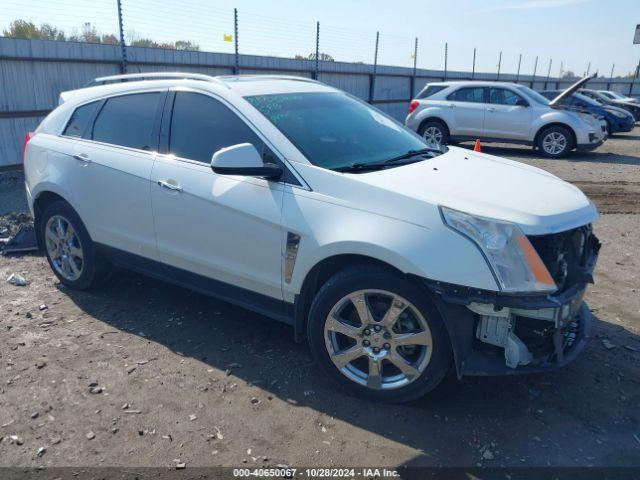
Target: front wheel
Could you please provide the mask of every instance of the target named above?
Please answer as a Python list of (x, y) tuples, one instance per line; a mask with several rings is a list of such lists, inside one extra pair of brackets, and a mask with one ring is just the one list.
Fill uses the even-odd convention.
[(435, 388), (446, 375), (451, 364), (451, 346), (445, 327), (437, 310), (424, 291), (406, 277), (385, 269), (363, 265), (349, 268), (334, 275), (319, 291), (311, 307), (308, 329), (309, 344), (316, 361), (335, 380), (357, 394), (372, 399), (393, 402), (405, 402), (422, 396)]
[(565, 156), (570, 152), (573, 147), (573, 139), (571, 134), (568, 129), (561, 126), (553, 126), (542, 131), (538, 137), (537, 146), (543, 156), (550, 158), (560, 158)]
[(441, 121), (435, 120), (428, 120), (421, 125), (418, 133), (422, 136), (428, 146), (432, 148), (438, 148), (449, 143), (450, 139), (450, 135), (447, 127)]

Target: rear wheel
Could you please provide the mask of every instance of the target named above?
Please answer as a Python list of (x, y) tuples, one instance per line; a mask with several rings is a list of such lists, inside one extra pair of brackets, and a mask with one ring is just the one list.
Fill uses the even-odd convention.
[(56, 201), (48, 206), (43, 213), (39, 222), (40, 232), (48, 262), (55, 274), (62, 283), (76, 289), (87, 289), (96, 285), (107, 278), (110, 268), (109, 264), (97, 254), (95, 247), (82, 221), (70, 205), (63, 201)]
[(573, 147), (573, 137), (567, 128), (560, 126), (552, 126), (542, 131), (538, 137), (537, 146), (543, 156), (550, 158), (560, 158), (565, 156), (570, 152)]
[(311, 349), (316, 360), (333, 379), (361, 396), (383, 401), (402, 402), (418, 398), (435, 388), (445, 376), (451, 363), (451, 350), (449, 340), (437, 310), (420, 288), (400, 274), (377, 267), (357, 266), (338, 273), (321, 288), (311, 307), (308, 330)]
[(428, 120), (421, 125), (418, 133), (421, 135), (429, 147), (434, 148), (439, 148), (443, 145), (447, 145), (450, 141), (450, 137), (448, 129), (445, 124), (437, 120)]

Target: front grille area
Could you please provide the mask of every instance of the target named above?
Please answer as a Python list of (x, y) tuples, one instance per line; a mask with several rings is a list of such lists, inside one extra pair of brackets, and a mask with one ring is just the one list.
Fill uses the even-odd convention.
[(600, 247), (600, 243), (592, 232), (592, 228), (590, 224), (578, 228), (555, 234), (536, 236), (529, 236), (528, 238), (552, 276), (558, 287), (558, 292), (562, 292), (567, 288), (578, 283), (583, 283), (587, 282), (586, 275), (592, 273), (588, 271), (593, 254), (597, 254)]

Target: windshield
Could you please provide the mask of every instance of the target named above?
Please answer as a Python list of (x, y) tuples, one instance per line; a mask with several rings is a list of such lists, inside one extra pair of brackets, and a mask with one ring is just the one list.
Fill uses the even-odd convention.
[(402, 125), (381, 112), (341, 92), (306, 92), (249, 96), (245, 98), (282, 132), (308, 159), (312, 164), (329, 169), (339, 169), (355, 164), (365, 164), (379, 162), (401, 155), (413, 150), (420, 150), (428, 147), (423, 140)]
[(624, 99), (625, 97), (615, 92), (611, 91), (604, 91), (600, 93), (611, 98), (616, 99)]
[(537, 103), (544, 105), (549, 105), (549, 100), (539, 93), (535, 91), (530, 88), (520, 85), (516, 85), (515, 88), (524, 94)]

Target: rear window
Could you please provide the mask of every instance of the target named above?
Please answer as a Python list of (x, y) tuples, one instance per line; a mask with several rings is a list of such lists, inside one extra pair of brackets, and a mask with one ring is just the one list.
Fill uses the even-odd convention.
[(153, 125), (161, 94), (159, 92), (125, 95), (108, 99), (98, 115), (94, 124), (92, 138), (93, 140), (116, 145), (144, 150), (154, 150), (156, 143), (152, 138)]
[(446, 88), (447, 88), (447, 86), (437, 85), (429, 85), (418, 94), (417, 99), (422, 99), (427, 98), (441, 91)]
[(484, 103), (484, 88), (480, 87), (465, 87), (458, 90), (450, 94), (446, 99), (453, 101), (465, 102), (476, 103)]
[(99, 102), (93, 102), (88, 104), (78, 107), (73, 113), (66, 127), (63, 132), (63, 135), (77, 137), (81, 137), (85, 131), (94, 114)]

